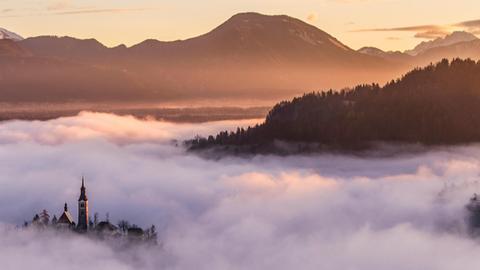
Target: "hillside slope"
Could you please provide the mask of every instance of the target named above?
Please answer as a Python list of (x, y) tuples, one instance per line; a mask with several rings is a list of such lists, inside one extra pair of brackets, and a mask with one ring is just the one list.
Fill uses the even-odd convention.
[(475, 142), (480, 141), (480, 118), (476, 117), (480, 112), (480, 64), (470, 60), (455, 60), (451, 62), (445, 60), (435, 65), (411, 71), (400, 79), (392, 82), (383, 87), (376, 85), (361, 85), (347, 91), (335, 92), (331, 91), (311, 93), (295, 99), (277, 104), (269, 113), (263, 124), (246, 130), (240, 129), (235, 133), (222, 132), (214, 137), (193, 140), (189, 142), (192, 149), (202, 149), (216, 146), (251, 151), (261, 151), (271, 149), (272, 144), (277, 140), (291, 142), (314, 143), (319, 148), (348, 149), (365, 149), (372, 143), (380, 141), (385, 142), (417, 143), (428, 144), (451, 144)]

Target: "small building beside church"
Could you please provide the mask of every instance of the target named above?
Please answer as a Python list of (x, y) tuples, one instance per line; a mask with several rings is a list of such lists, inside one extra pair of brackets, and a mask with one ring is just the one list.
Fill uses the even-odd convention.
[(56, 220), (55, 225), (56, 226), (59, 228), (68, 229), (74, 229), (75, 227), (75, 223), (73, 219), (71, 214), (69, 213), (67, 203), (65, 203), (64, 207), (64, 211), (58, 220)]

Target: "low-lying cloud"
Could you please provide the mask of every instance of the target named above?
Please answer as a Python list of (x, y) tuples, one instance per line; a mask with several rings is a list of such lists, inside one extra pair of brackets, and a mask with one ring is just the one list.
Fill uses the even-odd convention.
[[(479, 190), (480, 146), (470, 146), (432, 149), (413, 154), (401, 154), (390, 157), (362, 157), (326, 154), (280, 157), (265, 155), (248, 158), (226, 157), (219, 160), (202, 158), (186, 151), (174, 141), (252, 124), (261, 120), (228, 121), (199, 124), (177, 124), (155, 121), (144, 121), (129, 117), (84, 112), (79, 115), (43, 122), (13, 121), (0, 123), (0, 223), (0, 257), (3, 269), (51, 269), (55, 268), (88, 269), (453, 269), (479, 267), (480, 244), (466, 234), (464, 222), (464, 205), (472, 194)], [(101, 218), (109, 211), (111, 221), (126, 219), (141, 226), (157, 225), (161, 246), (150, 248), (141, 247), (119, 252), (105, 243), (75, 235), (60, 236), (50, 232), (38, 233), (33, 231), (12, 229), (10, 225), (21, 224), (43, 209), (59, 215), (66, 200), (75, 216), (81, 174), (86, 176), (91, 212), (99, 212)]]

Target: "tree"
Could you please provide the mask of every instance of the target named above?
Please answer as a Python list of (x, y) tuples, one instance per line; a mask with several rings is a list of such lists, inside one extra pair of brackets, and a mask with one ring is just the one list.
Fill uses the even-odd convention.
[(480, 62), (456, 59), (451, 62), (444, 60), (434, 65), (415, 69), (404, 75), (401, 79), (393, 80), (382, 87), (377, 84), (361, 85), (339, 91), (310, 92), (289, 101), (283, 101), (275, 105), (267, 115), (264, 123), (245, 130), (238, 128), (236, 132), (223, 131), (207, 139), (198, 137), (186, 142), (191, 150), (215, 147), (231, 152), (248, 151), (282, 151), (275, 145), (276, 141), (305, 144), (310, 147), (296, 147), (301, 151), (330, 149), (337, 150), (363, 150), (371, 147), (376, 142), (417, 143), (429, 145), (439, 145), (480, 142), (480, 117), (474, 117), (480, 114)]
[(156, 228), (153, 224), (151, 227), (145, 230), (146, 238), (147, 241), (152, 244), (157, 244), (157, 235)]
[(96, 211), (94, 214), (94, 219), (93, 223), (94, 227), (97, 227), (99, 218), (99, 215)]
[(52, 226), (53, 225), (57, 225), (56, 224), (58, 221), (57, 217), (55, 216), (57, 215), (54, 215), (51, 221)]
[(89, 221), (88, 227), (91, 229), (95, 228), (94, 227), (94, 221), (93, 223), (92, 219), (90, 215), (88, 219)]
[(126, 220), (120, 220), (117, 225), (118, 225), (118, 226), (123, 233), (126, 233), (130, 227), (131, 227), (129, 222)]
[(38, 223), (40, 219), (39, 215), (37, 214), (36, 213), (32, 220), (32, 223)]
[(44, 225), (47, 226), (49, 224), (50, 220), (50, 216), (47, 210), (44, 209), (40, 214), (39, 218), (39, 222)]

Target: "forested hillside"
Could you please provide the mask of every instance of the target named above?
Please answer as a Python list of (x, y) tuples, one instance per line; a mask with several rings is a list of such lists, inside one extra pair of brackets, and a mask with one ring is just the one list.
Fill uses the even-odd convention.
[(444, 60), (436, 64), (409, 72), (400, 79), (391, 82), (382, 87), (376, 84), (358, 86), (340, 91), (331, 90), (306, 94), (293, 100), (280, 102), (270, 111), (263, 124), (246, 129), (240, 129), (231, 133), (225, 132), (206, 138), (197, 138), (188, 142), (191, 149), (201, 149), (216, 146), (237, 150), (260, 151), (271, 149), (274, 142), (279, 141), (310, 143), (320, 148), (351, 149), (364, 149), (369, 147), (372, 142), (389, 142), (435, 144), (456, 144), (480, 141), (480, 62), (456, 59), (452, 61)]

